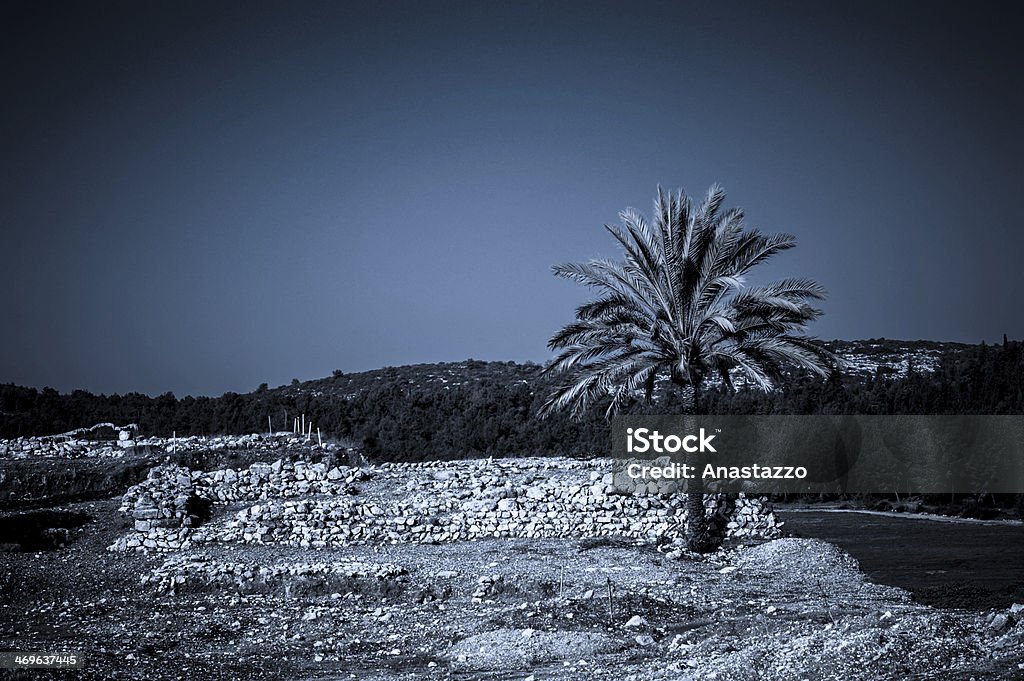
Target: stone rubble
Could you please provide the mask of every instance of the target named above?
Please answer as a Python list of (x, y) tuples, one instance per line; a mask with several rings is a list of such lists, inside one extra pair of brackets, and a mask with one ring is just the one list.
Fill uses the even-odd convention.
[(990, 632), (999, 636), (993, 646), (998, 649), (1008, 648), (1013, 649), (1020, 649), (1024, 642), (1024, 604), (1015, 603), (1003, 611), (994, 611), (985, 618), (985, 628)]
[(352, 484), (366, 479), (366, 475), (359, 469), (333, 467), (329, 469), (325, 463), (308, 463), (301, 461), (289, 462), (280, 459), (272, 463), (255, 463), (243, 470), (225, 469), (208, 473), (196, 472), (193, 479), (198, 494), (216, 503), (283, 498), (312, 495), (351, 494), (355, 492)]
[(125, 449), (112, 441), (99, 441), (70, 438), (65, 439), (57, 438), (30, 437), (0, 440), (0, 459), (55, 458), (116, 457), (123, 455)]
[(0, 459), (121, 457), (137, 448), (157, 448), (167, 452), (219, 451), (224, 450), (246, 450), (269, 451), (301, 447), (324, 451), (334, 451), (342, 448), (334, 442), (325, 442), (321, 448), (316, 437), (305, 437), (289, 433), (206, 436), (192, 436), (171, 438), (155, 437), (142, 438), (127, 430), (119, 430), (117, 440), (82, 439), (73, 434), (9, 439), (0, 439)]
[[(609, 460), (524, 458), (405, 464), (390, 463), (363, 468), (281, 460), (270, 463), (255, 463), (243, 470), (192, 471), (169, 464), (153, 468), (148, 479), (126, 492), (121, 511), (134, 517), (136, 532), (118, 540), (110, 550), (171, 551), (199, 544), (233, 542), (319, 548), (388, 543), (441, 543), (488, 538), (577, 538), (617, 536), (647, 542), (676, 541), (686, 536), (686, 522), (682, 495), (629, 495), (619, 493), (612, 484)], [(729, 506), (721, 495), (706, 495), (705, 504), (708, 514), (722, 514), (728, 537), (772, 538), (779, 535), (781, 526), (766, 499), (741, 495)], [(198, 528), (199, 509), (205, 504), (228, 504), (257, 502)], [(379, 493), (367, 495), (355, 485), (374, 487)]]
[[(738, 537), (771, 538), (778, 537), (781, 533), (781, 522), (777, 521), (769, 503), (765, 497), (753, 497), (740, 494), (735, 500), (735, 505), (731, 518), (726, 522), (727, 536)], [(718, 501), (723, 498), (717, 497)]]
[(266, 585), (280, 584), (291, 578), (310, 578), (328, 581), (335, 578), (393, 580), (406, 574), (406, 569), (393, 563), (374, 563), (353, 560), (325, 562), (279, 563), (271, 565), (261, 565), (213, 560), (201, 553), (169, 557), (162, 565), (139, 578), (142, 584), (154, 585), (161, 591), (172, 592), (184, 585), (197, 586), (240, 585), (246, 582), (255, 582)]
[(480, 576), (477, 581), (478, 585), (471, 597), (471, 603), (479, 603), (486, 599), (491, 598), (501, 593), (504, 581), (502, 575), (498, 574), (490, 574)]
[(188, 547), (190, 530), (198, 523), (204, 502), (196, 493), (191, 470), (185, 467), (168, 464), (150, 469), (147, 479), (129, 489), (122, 499), (121, 512), (127, 514), (133, 519), (135, 532), (118, 540), (115, 546), (124, 551), (144, 551), (175, 550)]

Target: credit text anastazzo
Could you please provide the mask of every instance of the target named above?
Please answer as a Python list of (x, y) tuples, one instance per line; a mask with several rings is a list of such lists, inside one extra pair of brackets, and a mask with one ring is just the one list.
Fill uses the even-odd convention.
[[(700, 477), (706, 480), (803, 479), (808, 475), (805, 467), (752, 465), (746, 466), (716, 466), (707, 463), (701, 471)], [(670, 463), (664, 466), (649, 465), (633, 462), (626, 465), (625, 472), (630, 478), (637, 479), (664, 480), (683, 480), (696, 478), (697, 467), (689, 464)]]

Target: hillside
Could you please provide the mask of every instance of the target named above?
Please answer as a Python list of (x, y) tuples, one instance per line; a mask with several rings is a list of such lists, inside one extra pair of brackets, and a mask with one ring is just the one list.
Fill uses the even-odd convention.
[[(534, 363), (490, 362), (469, 359), (461, 362), (418, 364), (347, 374), (339, 371), (332, 376), (280, 387), (274, 390), (290, 396), (330, 397), (350, 400), (383, 384), (410, 389), (433, 387), (448, 390), (492, 383), (513, 387), (517, 385), (538, 386), (550, 382), (541, 376), (542, 366)], [(943, 354), (973, 347), (965, 344), (925, 341), (905, 341), (881, 339), (831, 341), (825, 344), (847, 363), (846, 372), (867, 378), (879, 371), (894, 377), (905, 377), (909, 365), (920, 371), (935, 371)]]
[[(580, 423), (561, 415), (540, 421), (534, 415), (561, 377), (543, 374), (541, 365), (468, 360), (461, 362), (412, 365), (348, 374), (338, 371), (329, 377), (272, 388), (264, 385), (247, 394), (227, 393), (219, 397), (176, 398), (172, 395), (95, 395), (80, 390), (67, 395), (9, 385), (0, 386), (0, 437), (12, 437), (58, 433), (104, 421), (139, 424), (144, 435), (177, 436), (224, 433), (229, 434), (290, 430), (296, 417), (305, 416), (325, 437), (342, 439), (381, 459), (416, 460), (495, 456), (546, 455), (587, 456), (602, 455), (607, 444), (607, 424), (598, 411)], [(709, 390), (706, 408), (716, 413), (1023, 413), (1021, 344), (1015, 341), (996, 346), (871, 339), (828, 343), (846, 363), (842, 373), (826, 381), (793, 373), (776, 392)], [(683, 409), (683, 397), (665, 380), (656, 389), (654, 406), (634, 405), (637, 410), (668, 412)]]

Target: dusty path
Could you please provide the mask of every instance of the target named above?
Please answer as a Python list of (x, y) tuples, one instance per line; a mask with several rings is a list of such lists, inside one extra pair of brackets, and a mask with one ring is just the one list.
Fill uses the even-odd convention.
[(1024, 602), (1024, 525), (1002, 523), (946, 523), (907, 516), (819, 511), (778, 511), (787, 531), (797, 536), (818, 538), (838, 545), (855, 557), (863, 570), (874, 581), (903, 588), (912, 592), (916, 600), (941, 607), (979, 609), (1008, 606), (1015, 602)]

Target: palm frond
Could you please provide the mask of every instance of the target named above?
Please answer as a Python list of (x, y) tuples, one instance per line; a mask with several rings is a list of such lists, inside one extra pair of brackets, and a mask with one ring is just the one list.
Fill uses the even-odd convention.
[(637, 398), (651, 399), (657, 375), (667, 375), (682, 389), (698, 388), (709, 375), (718, 374), (729, 387), (734, 373), (746, 383), (767, 390), (776, 384), (787, 366), (822, 376), (839, 366), (837, 357), (813, 338), (801, 334), (808, 324), (823, 313), (810, 303), (823, 299), (826, 291), (811, 279), (788, 278), (757, 287), (745, 288), (745, 276), (751, 268), (796, 245), (791, 234), (766, 234), (743, 227), (744, 212), (737, 208), (724, 209), (725, 191), (714, 184), (697, 207), (682, 189), (675, 193), (657, 187), (653, 225), (631, 208), (620, 213), (621, 227), (605, 226), (624, 252), (622, 261), (602, 260), (556, 265), (553, 273), (599, 292), (599, 297), (576, 308), (576, 321), (562, 328), (549, 340), (549, 347), (562, 351), (544, 371), (569, 373), (569, 380), (554, 391), (542, 405), (541, 416), (566, 408), (579, 418), (599, 399), (608, 398), (607, 417)]

